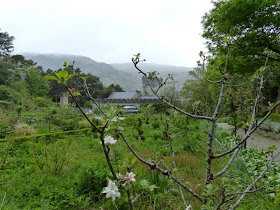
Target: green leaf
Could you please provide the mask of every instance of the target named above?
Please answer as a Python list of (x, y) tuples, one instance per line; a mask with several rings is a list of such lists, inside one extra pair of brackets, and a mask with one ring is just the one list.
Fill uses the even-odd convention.
[(225, 39), (223, 40), (229, 44), (231, 43), (231, 39), (227, 38), (223, 38)]
[(61, 77), (65, 79), (66, 79), (68, 75), (68, 71), (64, 70), (65, 71), (60, 71), (61, 73)]
[(48, 75), (45, 75), (44, 78), (46, 79), (59, 81), (59, 79), (57, 77)]
[(131, 164), (133, 164), (138, 160), (136, 159), (138, 158), (134, 157), (131, 162)]
[(149, 189), (151, 192), (155, 190), (153, 189), (159, 188), (155, 185), (151, 185), (150, 184)]
[(269, 196), (273, 198), (275, 197), (275, 193), (270, 193)]
[(67, 62), (65, 61), (63, 65), (63, 66), (67, 66)]
[(149, 183), (146, 179), (142, 179), (140, 182), (140, 184), (142, 187), (143, 188), (147, 188), (149, 185)]
[(85, 81), (89, 78), (89, 76), (85, 77), (81, 76), (81, 79)]
[(212, 190), (212, 184), (207, 184), (206, 189), (211, 190)]
[(219, 66), (223, 64), (223, 61), (219, 59), (219, 60), (216, 61), (216, 64)]
[(68, 71), (64, 70), (63, 71), (59, 71), (57, 74), (55, 71), (56, 76), (60, 79), (60, 82), (63, 77), (64, 81), (66, 79), (68, 75)]
[(70, 75), (69, 75), (67, 79), (69, 80), (70, 79), (75, 76), (77, 76), (77, 74), (75, 73)]
[(99, 117), (99, 116), (95, 114), (94, 118), (95, 116), (95, 120), (96, 119), (100, 121), (106, 121), (101, 117)]
[(113, 122), (117, 122), (118, 121), (118, 117), (116, 116), (115, 116), (110, 120)]

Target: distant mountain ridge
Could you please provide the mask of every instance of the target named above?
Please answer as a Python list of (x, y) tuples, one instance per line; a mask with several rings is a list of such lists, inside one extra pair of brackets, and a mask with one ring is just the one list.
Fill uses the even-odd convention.
[[(141, 68), (142, 68), (147, 72), (157, 71), (160, 72), (168, 72), (170, 73), (174, 71), (184, 72), (185, 71), (190, 71), (194, 68), (187, 67), (170, 65), (158, 64), (143, 62), (139, 62), (138, 66)], [(131, 63), (115, 63), (109, 64), (112, 66), (117, 69), (125, 71), (130, 71), (131, 69), (135, 69), (134, 65), (131, 61)]]
[[(161, 74), (159, 76), (164, 78), (168, 77), (168, 74), (172, 74), (174, 78), (175, 81), (177, 81), (176, 87), (180, 89), (185, 81), (191, 77), (188, 72), (193, 70), (193, 68), (187, 67), (178, 66), (166, 65), (149, 63), (143, 62), (139, 62), (138, 66), (142, 71), (147, 72), (151, 72), (155, 71)], [(109, 65), (113, 66), (116, 69), (126, 72), (137, 72), (135, 68), (133, 63), (114, 63)]]
[[(37, 63), (38, 66), (42, 66), (45, 71), (48, 69), (56, 70), (60, 68), (63, 68), (63, 64), (65, 61), (70, 64), (75, 60), (75, 67), (80, 68), (82, 72), (89, 73), (98, 76), (105, 86), (112, 84), (119, 84), (124, 90), (129, 91), (142, 90), (142, 77), (137, 71), (132, 63), (108, 64), (100, 62), (97, 62), (86, 56), (63, 54), (47, 54), (25, 53), (21, 53), (26, 59), (30, 59)], [(139, 67), (143, 69), (143, 71), (147, 72), (154, 71), (158, 71), (161, 75), (163, 77), (167, 76), (168, 72), (174, 75), (174, 79), (178, 81), (180, 87), (184, 81), (189, 78), (188, 71), (192, 70), (192, 68), (181, 67), (175, 66), (165, 65), (161, 65), (145, 63), (139, 63)]]

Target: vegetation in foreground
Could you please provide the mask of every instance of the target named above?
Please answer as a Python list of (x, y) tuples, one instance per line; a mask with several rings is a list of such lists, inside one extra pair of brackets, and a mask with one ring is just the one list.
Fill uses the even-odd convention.
[[(67, 112), (67, 116), (79, 119), (78, 125), (75, 120), (64, 119), (61, 124), (58, 124), (55, 117), (51, 124), (53, 135), (40, 136), (41, 133), (49, 134), (48, 130), (39, 126), (38, 116), (43, 112), (39, 109), (29, 116), (23, 112), (19, 121), (33, 120), (25, 130), (33, 129), (33, 133), (28, 133), (25, 139), (18, 139), (8, 140), (12, 134), (7, 131), (6, 140), (1, 142), (1, 167), (0, 196), (3, 202), (3, 209), (82, 209), (97, 208), (110, 209), (115, 208), (113, 202), (108, 200), (102, 192), (112, 174), (110, 175), (97, 133), (86, 130), (88, 126), (72, 107), (56, 109), (62, 113)], [(160, 157), (166, 160), (166, 164), (171, 165), (171, 152), (165, 128), (159, 121), (168, 117), (169, 132), (173, 134), (173, 149), (176, 154), (177, 172), (187, 184), (198, 192), (202, 192), (204, 187), (199, 184), (205, 179), (205, 172), (200, 168), (204, 168), (206, 155), (203, 151), (207, 148), (206, 135), (204, 131), (208, 127), (208, 123), (190, 119), (170, 110), (170, 115), (152, 113), (150, 108), (146, 108), (138, 115), (126, 115), (123, 124), (125, 128), (124, 133), (134, 149), (146, 159), (156, 160)], [(118, 142), (110, 147), (110, 153), (115, 169), (121, 172), (128, 166), (135, 174), (136, 181), (132, 183), (131, 190), (133, 198), (143, 191), (147, 192), (138, 201), (135, 206), (136, 209), (178, 209), (183, 208), (177, 185), (156, 171), (151, 171), (134, 158), (120, 138), (115, 130), (109, 132)], [(223, 182), (236, 191), (241, 190), (243, 186), (251, 182), (253, 177), (257, 176), (266, 164), (267, 160), (265, 152), (253, 149), (243, 151), (224, 178)], [(280, 168), (274, 164), (272, 169), (259, 185), (269, 187), (247, 197), (240, 209), (257, 208), (278, 209), (279, 205)], [(233, 143), (234, 137), (222, 130), (217, 130), (217, 142), (225, 144)], [(194, 209), (202, 207), (200, 202), (194, 202), (190, 195), (185, 194), (187, 202), (191, 204)], [(119, 198), (114, 201), (120, 210), (128, 208), (125, 200)], [(219, 189), (210, 185), (204, 193), (219, 193)], [(9, 115), (12, 120), (16, 113), (10, 112), (6, 117), (1, 119), (1, 126)], [(77, 129), (71, 133), (62, 133), (66, 128)], [(219, 162), (215, 166), (217, 172), (220, 168)], [(19, 123), (13, 124), (11, 120), (9, 126), (14, 126)], [(22, 135), (14, 132), (13, 136)], [(259, 201), (256, 207), (255, 198)]]

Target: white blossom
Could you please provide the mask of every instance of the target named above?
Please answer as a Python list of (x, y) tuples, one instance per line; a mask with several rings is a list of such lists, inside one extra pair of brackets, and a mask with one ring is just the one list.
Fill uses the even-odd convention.
[(114, 137), (108, 136), (106, 136), (104, 139), (104, 143), (107, 144), (114, 144), (118, 141), (113, 138)]
[(127, 183), (130, 183), (137, 180), (134, 178), (135, 176), (136, 175), (132, 172), (127, 172), (125, 178), (125, 179)]
[(186, 210), (191, 210), (192, 209), (191, 205), (188, 205), (186, 208)]
[(120, 191), (119, 193), (118, 188), (115, 183), (111, 180), (109, 180), (108, 186), (104, 189), (102, 193), (106, 193), (106, 198), (110, 198), (111, 197), (113, 201), (117, 198), (115, 197), (120, 197)]

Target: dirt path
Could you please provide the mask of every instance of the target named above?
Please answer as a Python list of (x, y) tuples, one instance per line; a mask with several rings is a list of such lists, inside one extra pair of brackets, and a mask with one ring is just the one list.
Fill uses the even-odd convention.
[[(274, 151), (274, 154), (278, 154), (280, 151), (280, 141), (274, 140), (263, 136), (258, 134), (255, 132), (248, 138), (247, 142), (247, 146), (249, 147), (253, 147), (266, 148), (270, 146), (275, 145), (277, 148), (278, 149)], [(229, 131), (233, 129), (233, 126), (230, 125), (226, 123), (218, 123), (218, 126), (224, 129), (225, 130)], [(239, 129), (238, 131), (238, 135), (243, 136), (245, 133), (243, 129)], [(275, 160), (276, 163), (280, 164), (280, 154)]]

